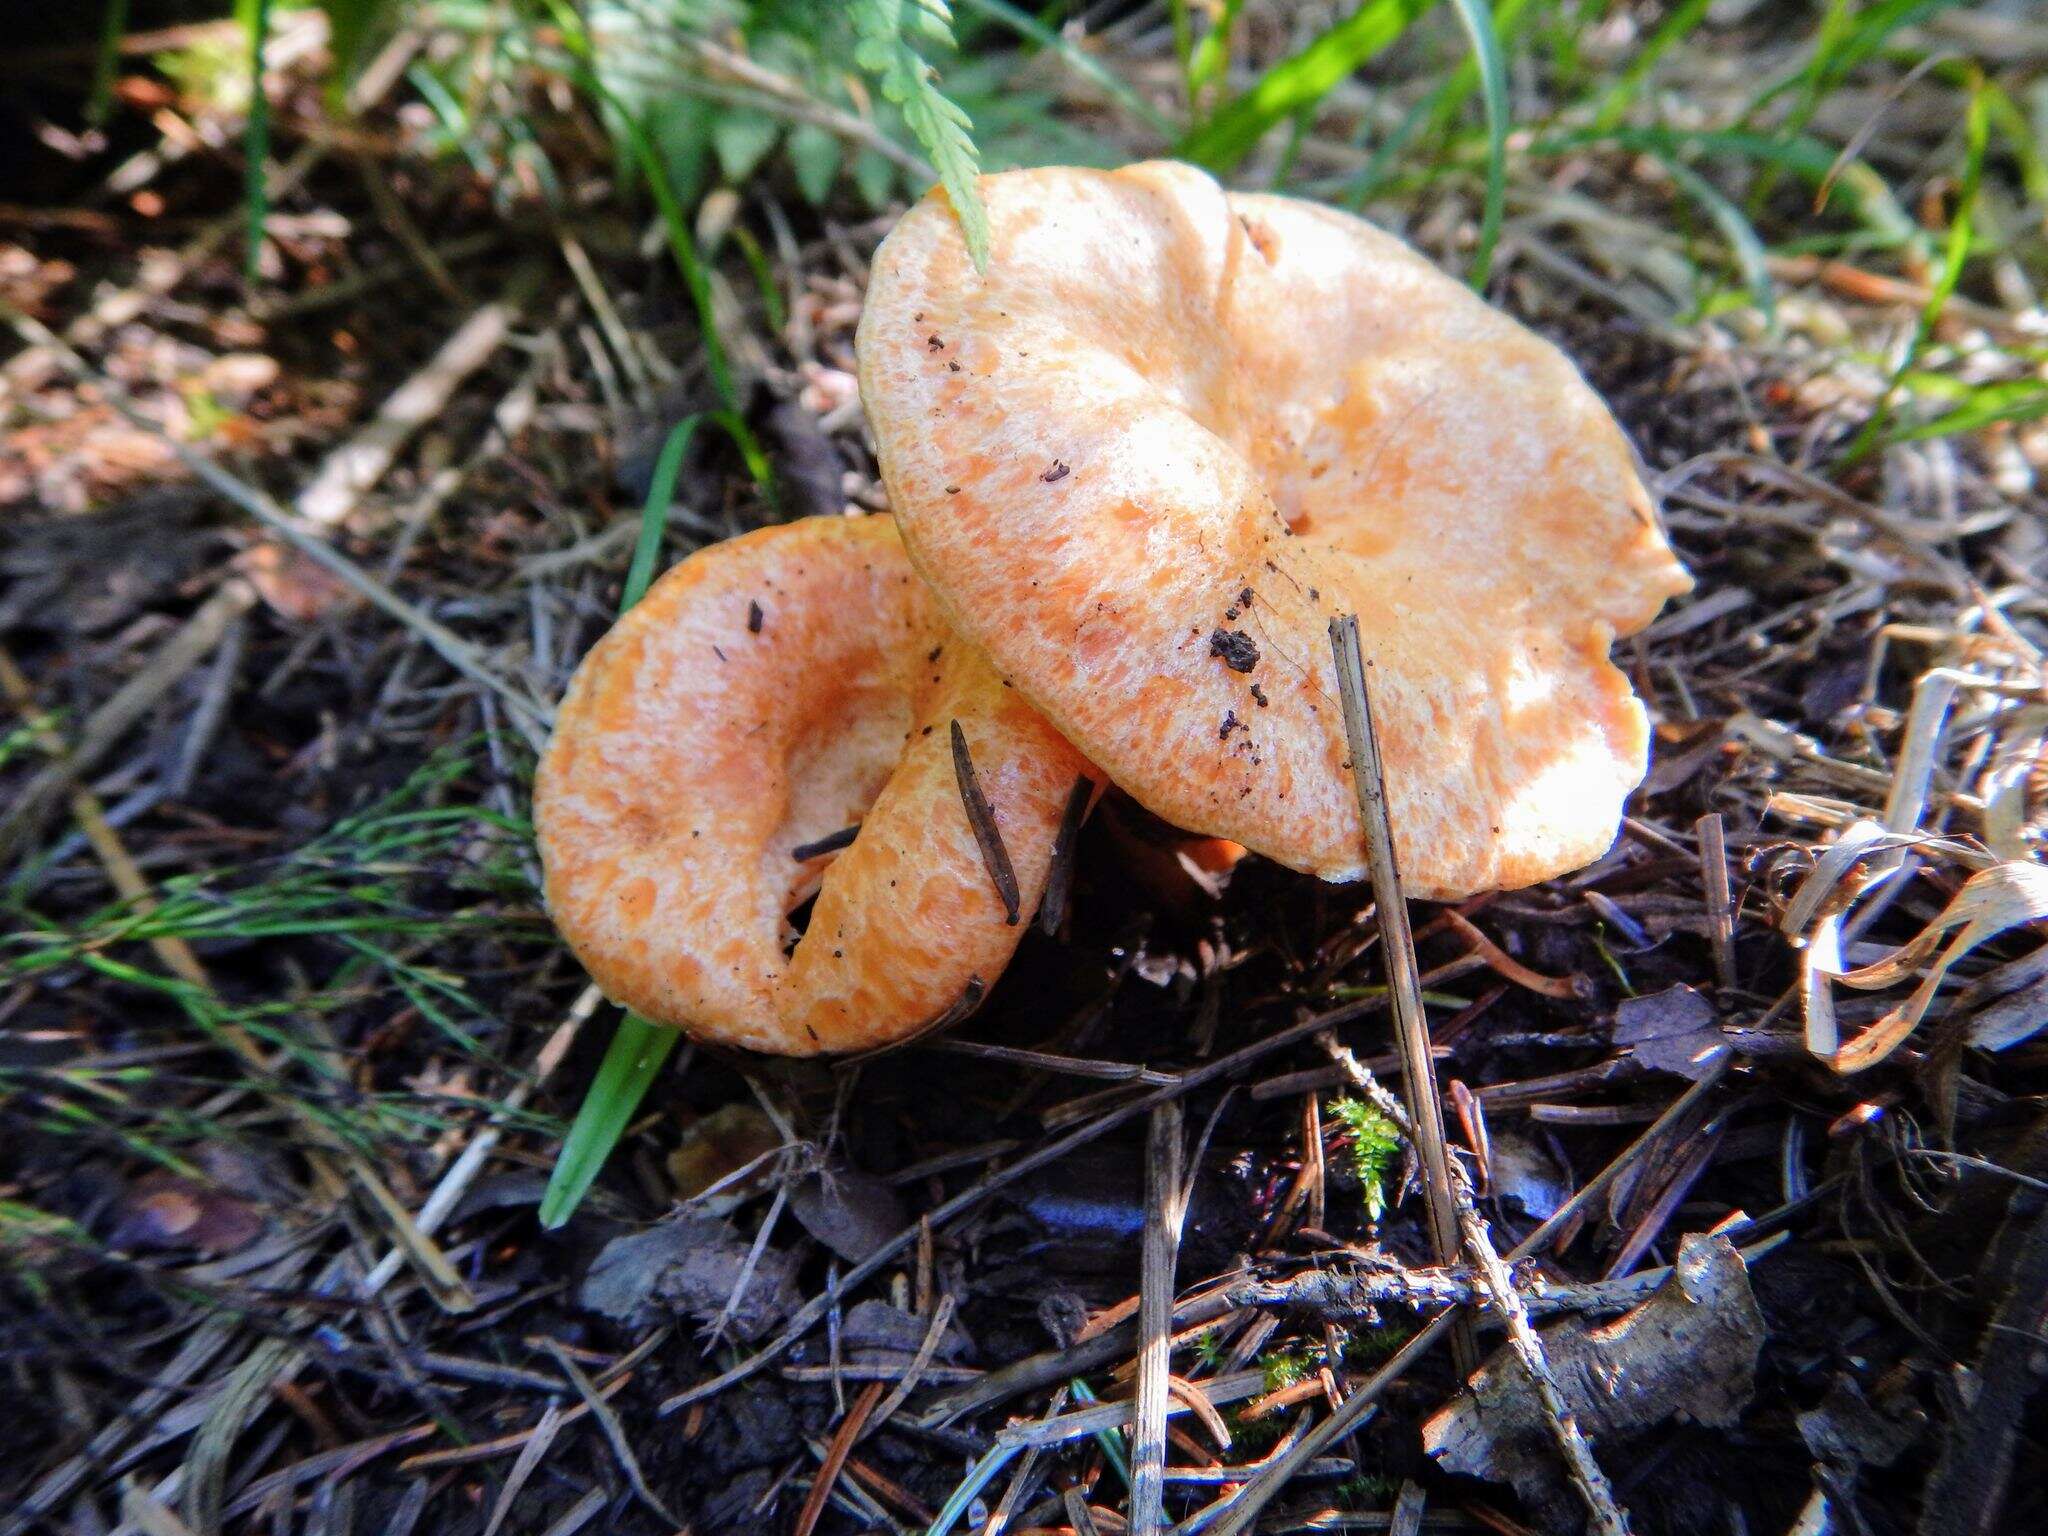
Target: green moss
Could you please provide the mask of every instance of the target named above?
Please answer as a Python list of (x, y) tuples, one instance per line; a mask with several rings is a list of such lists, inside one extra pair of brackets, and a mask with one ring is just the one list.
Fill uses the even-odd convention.
[(1296, 1345), (1276, 1350), (1262, 1356), (1255, 1362), (1264, 1373), (1265, 1389), (1268, 1393), (1278, 1391), (1297, 1384), (1312, 1375), (1317, 1365), (1307, 1348)]
[(1381, 1365), (1413, 1337), (1415, 1329), (1411, 1322), (1402, 1320), (1382, 1322), (1375, 1326), (1345, 1332), (1343, 1347), (1343, 1357), (1346, 1364), (1356, 1369), (1371, 1369)]
[(1387, 1182), (1398, 1165), (1402, 1142), (1398, 1126), (1384, 1113), (1368, 1101), (1345, 1095), (1332, 1100), (1328, 1112), (1341, 1128), (1343, 1146), (1362, 1189), (1369, 1218), (1376, 1221), (1384, 1214), (1387, 1201)]
[(1340, 1508), (1356, 1511), (1385, 1510), (1395, 1503), (1399, 1494), (1399, 1481), (1385, 1472), (1358, 1472), (1337, 1484), (1333, 1491), (1333, 1502)]

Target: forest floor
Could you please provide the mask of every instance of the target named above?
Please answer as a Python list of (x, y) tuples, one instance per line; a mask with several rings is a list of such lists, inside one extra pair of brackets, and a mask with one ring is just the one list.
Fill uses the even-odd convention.
[[(873, 1059), (787, 1063), (683, 1046), (580, 1212), (547, 1232), (534, 1208), (615, 1020), (546, 923), (527, 823), (531, 770), (553, 700), (613, 615), (662, 447), (679, 420), (719, 408), (692, 299), (591, 117), (546, 80), (515, 83), (560, 186), (422, 106), (446, 37), (414, 27), (370, 61), (343, 116), (321, 92), (317, 14), (293, 12), (271, 60), (267, 210), (257, 272), (246, 273), (245, 107), (163, 64), (225, 46), (211, 23), (124, 52), (106, 129), (77, 123), (90, 50), (53, 51), (21, 108), (36, 141), (0, 214), (0, 310), (13, 346), (0, 388), (0, 1189), (1, 1533), (497, 1533), (1126, 1529), (1134, 1361), (1169, 1325), (1139, 1311), (1141, 1252), (1178, 1188), (1188, 1207), (1175, 1252), (1164, 1514), (1184, 1529), (1555, 1530), (1584, 1515), (1545, 1417), (1459, 1419), (1458, 1350), (1502, 1341), (1484, 1306), (1463, 1337), (1427, 1325), (1445, 1300), (1486, 1300), (1483, 1272), (1433, 1265), (1422, 1180), (1353, 1062), (1400, 1086), (1372, 898), (1249, 860), (1218, 883), (1114, 796), (1085, 829), (1060, 934), (1035, 934), (971, 1021)], [(1751, 154), (1721, 103), (1808, 58), (1814, 29), (1693, 18), (1636, 82), (1673, 127), (1516, 142), (1488, 296), (1566, 348), (1632, 435), (1696, 589), (1616, 651), (1655, 721), (1653, 767), (1610, 854), (1568, 879), (1412, 915), (1448, 1128), (1500, 1252), (1536, 1237), (1519, 1286), (1534, 1311), (1657, 1326), (1548, 1335), (1552, 1359), (1631, 1383), (1629, 1412), (1581, 1413), (1615, 1503), (1638, 1533), (2048, 1529), (2048, 909), (2047, 406), (2041, 143), (2048, 112), (2048, 31), (2021, 9), (1932, 9), (1807, 101), (1803, 125), (1843, 158)], [(668, 554), (794, 515), (885, 508), (852, 377), (866, 260), (893, 216), (840, 188), (812, 204), (773, 166), (697, 202), (691, 226), (772, 495), (722, 434), (696, 434), (668, 510)], [(1117, 7), (1049, 48), (983, 33), (980, 54), (1053, 120), (1131, 158), (1170, 151), (1074, 55), (1170, 116), (1177, 72), (1167, 7)], [(1459, 56), (1450, 12), (1238, 165), (1239, 180), (1325, 193), (1370, 169), (1350, 118), (1426, 107)], [(1483, 176), (1446, 136), (1433, 172), (1377, 178), (1365, 209), (1458, 273), (1472, 260)], [(1256, 2), (1235, 69), (1252, 78), (1295, 40)], [(1556, 50), (1513, 54), (1514, 100), (1546, 104)], [(1662, 13), (1650, 10), (1594, 76), (1613, 82)], [(1827, 1047), (1898, 1041), (1853, 1073)], [(1430, 1421), (1471, 1459), (1425, 1455)]]

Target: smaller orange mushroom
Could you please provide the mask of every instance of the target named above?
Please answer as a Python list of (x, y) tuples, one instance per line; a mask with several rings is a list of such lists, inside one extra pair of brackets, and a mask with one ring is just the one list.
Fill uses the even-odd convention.
[[(908, 563), (890, 518), (808, 518), (700, 550), (666, 574), (590, 653), (572, 681), (536, 778), (535, 817), (550, 914), (572, 949), (611, 999), (700, 1038), (779, 1054), (804, 1055), (886, 1046), (971, 1009), (1006, 966), (1044, 889), (1064, 813), (1089, 765), (941, 617)], [(815, 895), (807, 930), (798, 937), (789, 918)]]

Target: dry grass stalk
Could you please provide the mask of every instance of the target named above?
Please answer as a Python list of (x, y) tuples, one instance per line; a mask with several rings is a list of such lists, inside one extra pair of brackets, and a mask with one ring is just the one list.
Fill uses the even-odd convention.
[(1182, 1114), (1178, 1102), (1168, 1102), (1153, 1110), (1148, 1123), (1146, 1166), (1146, 1219), (1142, 1245), (1136, 1392), (1131, 1450), (1130, 1528), (1138, 1536), (1149, 1536), (1164, 1524), (1161, 1475), (1164, 1468), (1175, 1272), (1187, 1194), (1182, 1167)]
[[(1379, 746), (1373, 725), (1369, 690), (1355, 615), (1331, 620), (1330, 636), (1361, 816), (1366, 832), (1368, 860), (1407, 1097), (1423, 1172), (1432, 1241), (1438, 1262), (1450, 1263), (1459, 1249), (1458, 1220), (1449, 1159), (1413, 937), (1394, 853)], [(1477, 1352), (1468, 1335), (1461, 1334), (1458, 1349), (1461, 1371), (1477, 1367)]]
[(1732, 992), (1737, 984), (1734, 945), (1734, 911), (1728, 871), (1723, 817), (1716, 812), (1701, 816), (1694, 826), (1699, 846), (1704, 889), (1718, 981), (1723, 991)]
[(815, 1525), (850, 1453), (868, 1419), (883, 1395), (884, 1383), (876, 1382), (865, 1387), (845, 1415), (831, 1441), (793, 1530), (795, 1536), (809, 1536)]

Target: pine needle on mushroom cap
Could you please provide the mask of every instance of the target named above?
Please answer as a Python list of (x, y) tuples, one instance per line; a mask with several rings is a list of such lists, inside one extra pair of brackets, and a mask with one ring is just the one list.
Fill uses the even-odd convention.
[(1620, 429), (1564, 356), (1389, 236), (1350, 215), (1286, 198), (1228, 193), (1190, 167), (1154, 162), (1115, 172), (1054, 168), (983, 178), (993, 256), (978, 277), (945, 203), (930, 198), (907, 214), (878, 251), (859, 339), (862, 392), (906, 546), (951, 620), (1114, 782), (1163, 818), (1332, 880), (1362, 877), (1361, 834), (1324, 630), (1332, 614), (1356, 611), (1374, 676), (1400, 866), (1411, 895), (1443, 899), (1535, 882), (1593, 860), (1607, 847), (1648, 752), (1646, 715), (1607, 651), (1690, 583), (1665, 542)]
[[(568, 691), (536, 780), (535, 815), (550, 913), (569, 944), (612, 1000), (702, 1038), (791, 1056), (872, 1048), (906, 1038), (984, 994), (1006, 965), (1022, 933), (1009, 904), (1036, 907), (1069, 795), (1087, 765), (975, 650), (950, 631), (908, 563), (890, 519), (817, 518), (770, 528), (700, 551), (666, 574), (588, 655)], [(955, 776), (954, 731), (970, 746), (988, 825), (1006, 853), (1015, 888), (997, 891)], [(815, 894), (809, 928), (793, 945), (788, 916)]]

